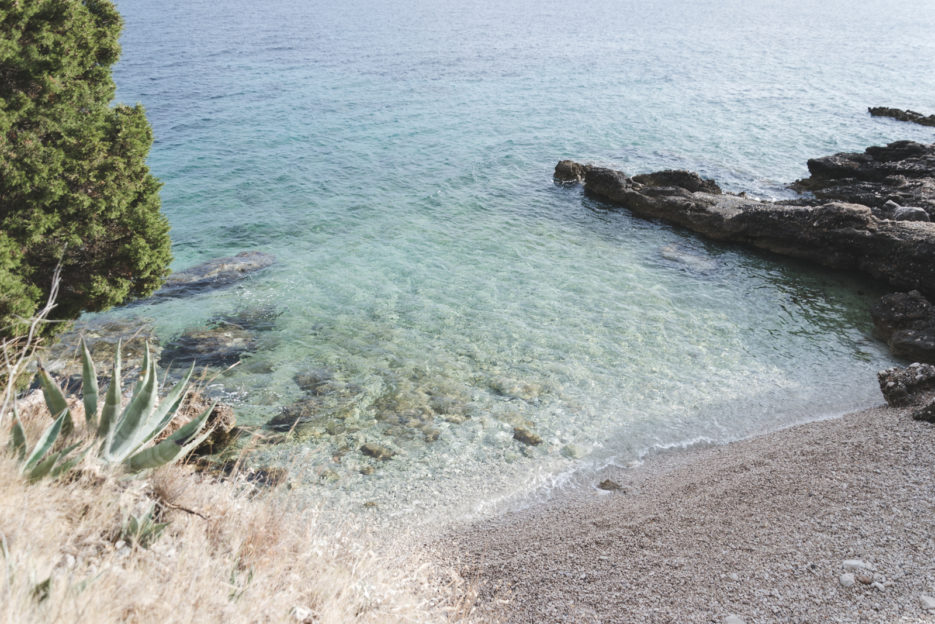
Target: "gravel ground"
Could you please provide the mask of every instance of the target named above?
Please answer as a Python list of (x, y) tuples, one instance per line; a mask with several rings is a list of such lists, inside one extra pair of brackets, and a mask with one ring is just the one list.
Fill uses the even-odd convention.
[(772, 622), (935, 622), (935, 611), (923, 607), (924, 596), (935, 597), (935, 425), (912, 421), (907, 411), (881, 407), (839, 418), (804, 425), (720, 447), (658, 456), (633, 469), (613, 469), (596, 477), (594, 484), (609, 478), (623, 487), (618, 491), (582, 488), (536, 507), (453, 529), (432, 545), (439, 559), (478, 584), (477, 619), (484, 622), (646, 622), (750, 624)]

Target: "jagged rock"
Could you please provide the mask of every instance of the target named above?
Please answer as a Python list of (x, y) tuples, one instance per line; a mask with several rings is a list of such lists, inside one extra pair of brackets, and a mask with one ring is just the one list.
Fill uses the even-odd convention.
[(678, 187), (693, 192), (705, 192), (715, 194), (721, 194), (721, 190), (714, 180), (701, 178), (697, 173), (681, 170), (665, 170), (663, 171), (633, 176), (632, 180), (643, 185), (659, 187)]
[(919, 291), (911, 291), (907, 293), (892, 293), (885, 296), (871, 308), (871, 314), (877, 336), (886, 341), (895, 355), (925, 362), (935, 362), (935, 308)]
[[(916, 207), (926, 212), (930, 218), (935, 216), (935, 145), (926, 145), (911, 141), (898, 141), (887, 145), (870, 147), (863, 153), (842, 153), (809, 160), (808, 165), (811, 177), (793, 183), (793, 188), (802, 191), (811, 191), (819, 201), (839, 201), (862, 204), (871, 207), (879, 218), (893, 218), (892, 209), (886, 210), (889, 201), (901, 207)], [(919, 216), (914, 210), (911, 215)]]
[(570, 160), (563, 160), (556, 165), (553, 177), (558, 183), (579, 183), (584, 181), (585, 174), (589, 166), (580, 164)]
[(893, 220), (900, 221), (918, 221), (929, 222), (931, 220), (927, 212), (921, 208), (915, 207), (898, 207), (893, 213)]
[(909, 122), (927, 126), (935, 126), (935, 115), (924, 115), (915, 111), (898, 109), (886, 107), (871, 107), (867, 109), (871, 116), (880, 116), (889, 117), (901, 121)]
[(247, 353), (255, 351), (258, 344), (254, 333), (238, 326), (225, 323), (220, 323), (212, 327), (189, 330), (165, 345), (158, 364), (163, 367), (188, 365), (194, 363), (198, 366), (226, 367), (235, 364)]
[(602, 490), (609, 491), (619, 491), (623, 489), (620, 484), (610, 479), (605, 479), (598, 484), (597, 487)]
[[(884, 220), (876, 217), (868, 206), (842, 202), (808, 205), (757, 201), (737, 195), (689, 190), (697, 186), (691, 181), (690, 187), (646, 185), (617, 171), (591, 166), (585, 168), (585, 190), (588, 194), (626, 207), (636, 216), (661, 219), (685, 227), (716, 240), (736, 242), (839, 269), (859, 270), (901, 289), (917, 289), (930, 296), (935, 296), (935, 225), (921, 222)], [(883, 148), (868, 148), (867, 154), (845, 154), (809, 162), (814, 175), (838, 175), (843, 171), (852, 176), (865, 175), (872, 178), (881, 168), (920, 178), (935, 171), (935, 145), (928, 146), (910, 142), (897, 142)], [(665, 181), (673, 183), (682, 178), (666, 174)]]
[(260, 251), (245, 251), (230, 257), (218, 258), (170, 275), (162, 288), (153, 295), (154, 298), (166, 298), (186, 296), (206, 290), (230, 285), (253, 273), (272, 265), (276, 259), (271, 255)]
[(903, 368), (895, 367), (878, 372), (878, 380), (881, 391), (888, 404), (895, 406), (909, 405), (920, 400), (928, 392), (935, 389), (935, 365), (920, 363), (914, 363), (908, 367)]
[(360, 447), (360, 451), (365, 455), (369, 456), (381, 461), (385, 461), (391, 459), (396, 453), (387, 447), (374, 443), (365, 443)]
[(931, 401), (922, 407), (913, 411), (912, 418), (916, 420), (935, 423), (935, 401)]
[(526, 445), (533, 446), (539, 445), (543, 441), (541, 437), (531, 430), (522, 426), (517, 426), (513, 428), (513, 438)]

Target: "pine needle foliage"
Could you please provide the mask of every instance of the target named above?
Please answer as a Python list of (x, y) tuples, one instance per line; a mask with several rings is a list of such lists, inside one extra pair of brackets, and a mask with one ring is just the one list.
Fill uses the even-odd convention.
[[(61, 288), (52, 320), (76, 318), (82, 311), (102, 310), (136, 296), (147, 296), (161, 284), (171, 259), (168, 222), (160, 210), (159, 183), (151, 174), (145, 162), (152, 143), (152, 132), (141, 106), (110, 105), (116, 91), (110, 72), (120, 53), (118, 38), (123, 23), (111, 0), (0, 0), (0, 337), (22, 335), (30, 318), (48, 297), (48, 276), (61, 263)], [(53, 334), (61, 324), (50, 323), (42, 326), (43, 334)]]

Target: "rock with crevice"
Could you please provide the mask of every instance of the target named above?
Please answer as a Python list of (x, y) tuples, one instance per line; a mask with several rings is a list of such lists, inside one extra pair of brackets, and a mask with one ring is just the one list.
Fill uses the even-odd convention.
[(935, 308), (923, 294), (914, 290), (909, 292), (891, 293), (884, 296), (871, 308), (875, 334), (887, 343), (895, 355), (923, 362), (935, 362)]

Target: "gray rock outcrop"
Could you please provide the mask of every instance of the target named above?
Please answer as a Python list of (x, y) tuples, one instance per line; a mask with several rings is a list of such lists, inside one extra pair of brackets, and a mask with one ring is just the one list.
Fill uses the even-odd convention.
[(909, 122), (927, 126), (935, 126), (935, 115), (924, 115), (915, 111), (899, 109), (887, 107), (871, 107), (867, 109), (871, 116), (876, 116), (889, 117), (901, 121)]
[[(830, 201), (816, 205), (801, 205), (797, 202), (767, 202), (721, 192), (715, 183), (688, 172), (667, 172), (630, 177), (619, 171), (564, 161), (556, 169), (556, 179), (566, 184), (574, 176), (580, 176), (589, 195), (623, 206), (639, 217), (659, 219), (685, 227), (715, 240), (739, 243), (838, 269), (858, 270), (902, 290), (917, 290), (930, 297), (935, 296), (935, 224), (918, 221), (898, 221), (877, 217), (869, 206), (845, 201)], [(909, 142), (897, 142), (883, 148), (869, 148), (866, 155), (846, 154), (808, 162), (813, 175), (836, 176), (847, 174), (851, 179), (884, 177), (881, 168), (905, 177), (910, 174), (930, 184), (935, 166), (935, 145), (926, 146)]]

